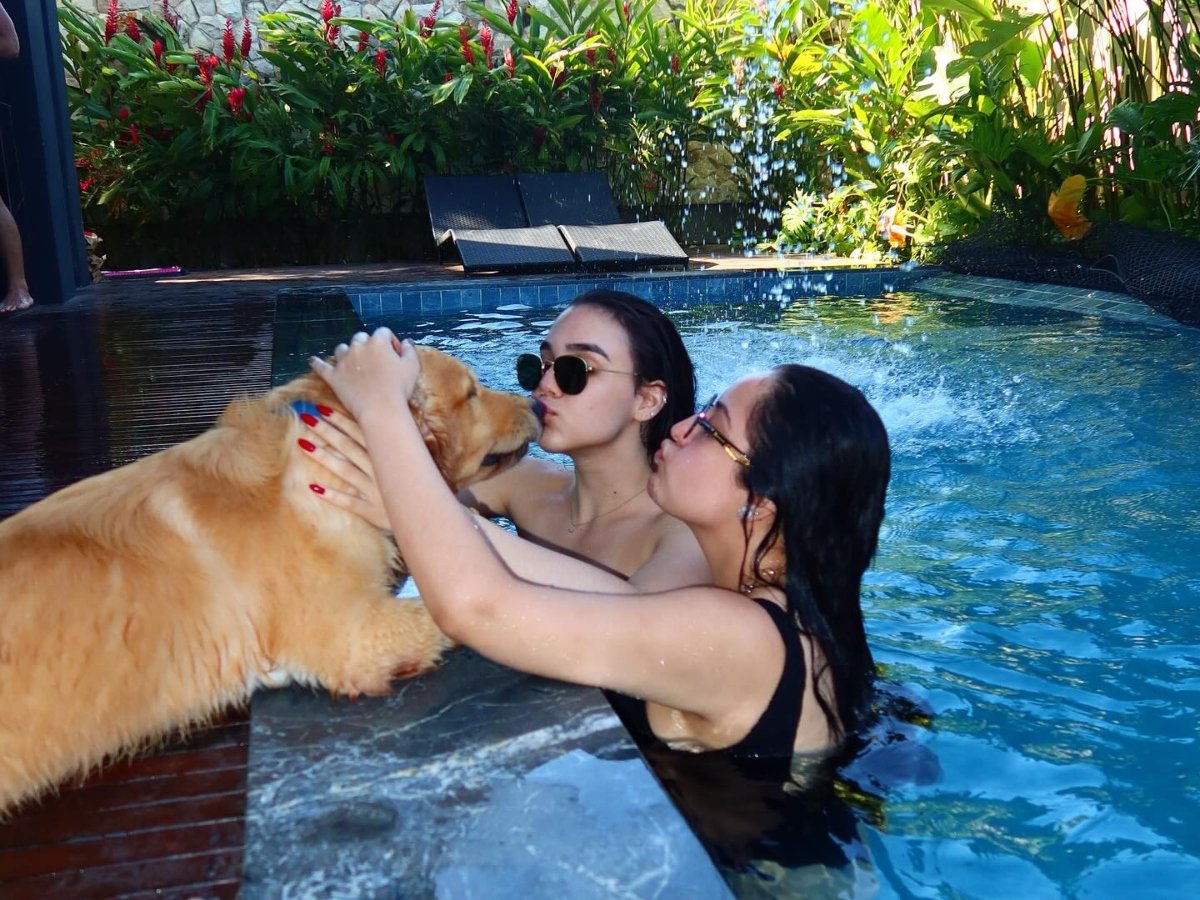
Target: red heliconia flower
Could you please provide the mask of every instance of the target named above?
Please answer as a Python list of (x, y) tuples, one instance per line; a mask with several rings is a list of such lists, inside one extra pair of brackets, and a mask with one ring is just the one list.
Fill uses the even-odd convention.
[(385, 48), (380, 48), (376, 51), (374, 63), (375, 68), (379, 76), (382, 77), (385, 75), (387, 59), (387, 52)]
[(322, 153), (326, 156), (332, 156), (333, 152), (333, 146), (330, 142), (326, 141), (322, 147)]
[(235, 118), (239, 117), (242, 112), (242, 108), (247, 92), (245, 88), (238, 86), (231, 89), (227, 96), (227, 102), (230, 110)]
[(134, 42), (140, 44), (141, 40), (141, 36), (140, 29), (136, 20), (131, 14), (126, 21), (126, 33)]
[(602, 104), (603, 97), (598, 90), (592, 90), (589, 96), (589, 104), (592, 110), (593, 115), (597, 115)]
[(245, 59), (249, 57), (252, 46), (252, 35), (250, 25), (248, 19), (244, 19), (240, 45), (241, 58)]
[(90, 177), (85, 179), (80, 180), (79, 185), (80, 190), (85, 192), (91, 188), (94, 184), (94, 180)]
[(162, 59), (165, 46), (163, 42), (160, 38), (156, 38), (153, 43), (153, 52), (156, 63), (160, 68), (162, 65)]
[(627, 2), (622, 2), (622, 11), (624, 20), (628, 22), (630, 18), (630, 4)]
[(130, 115), (130, 110), (126, 107), (121, 107), (118, 111), (117, 116), (120, 121), (124, 121), (128, 119)]
[(219, 62), (218, 58), (214, 55), (211, 55), (206, 58), (197, 50), (195, 57), (199, 70), (202, 83), (207, 85), (211, 85), (213, 77), (213, 72)]
[(610, 46), (607, 50), (607, 56), (610, 62), (615, 63), (616, 61), (616, 57), (614, 49)]
[(504, 63), (510, 78), (515, 77), (515, 61), (511, 47), (505, 49), (504, 56)]
[(518, 9), (518, 0), (509, 0), (506, 10), (507, 19), (510, 26), (514, 24)]
[(453, 76), (452, 72), (446, 72), (444, 75), (444, 83), (448, 83), (452, 80)]
[(135, 123), (131, 123), (128, 127), (129, 140), (132, 144), (136, 145), (140, 144), (140, 137)]
[(230, 18), (226, 17), (225, 23), (222, 36), (222, 50), (226, 66), (230, 66), (234, 57), (235, 49), (235, 39), (234, 39), (232, 22)]
[(322, 20), (327, 25), (334, 16), (334, 6), (332, 0), (323, 0), (321, 11)]
[(465, 24), (460, 27), (460, 42), (464, 59), (470, 65), (475, 65), (475, 57), (472, 49), (469, 44), (469, 33), (468, 28)]
[(772, 90), (777, 100), (782, 101), (785, 96), (785, 88), (783, 83), (778, 79), (773, 79), (772, 84)]
[[(586, 56), (589, 67), (595, 67), (596, 52), (594, 47), (589, 47), (586, 52)], [(588, 28), (586, 34), (586, 38), (591, 39), (593, 36), (593, 29)]]
[(670, 68), (673, 73), (679, 73), (681, 64), (679, 55), (672, 55), (670, 58)]
[(361, 53), (365, 52), (369, 42), (370, 37), (369, 33), (360, 30), (359, 37), (358, 35), (357, 51)]
[[(330, 25), (327, 17), (325, 29), (326, 28), (325, 38), (327, 43), (331, 46), (335, 45), (340, 35), (341, 25)], [(330, 9), (331, 17), (340, 17), (342, 13), (342, 8), (340, 3), (332, 4)], [(327, 4), (330, 0), (324, 0)], [(324, 18), (324, 6), (322, 13)]]
[(118, 4), (117, 0), (109, 0), (106, 17), (104, 34), (105, 44), (107, 45), (115, 35), (118, 29)]
[(178, 33), (178, 28), (180, 19), (178, 15), (172, 12), (169, 5), (169, 0), (162, 0), (162, 18), (168, 23), (172, 29)]
[(212, 85), (208, 83), (208, 85), (197, 101), (197, 105), (200, 110), (203, 110), (206, 105), (212, 99), (213, 91)]
[(386, 142), (390, 145), (395, 145), (397, 141), (396, 135), (389, 132), (385, 138)]
[(544, 142), (545, 134), (543, 127), (539, 125), (540, 126), (535, 126), (533, 134), (535, 149), (540, 149)]
[(553, 66), (550, 70), (553, 79), (553, 86), (556, 88), (560, 87), (565, 82), (567, 74), (566, 66), (564, 65), (563, 69), (555, 74)]
[(485, 63), (490, 70), (492, 63), (494, 44), (494, 38), (493, 33), (489, 26), (484, 24), (480, 31), (480, 37), (482, 50), (485, 58)]
[(430, 12), (419, 21), (419, 25), (418, 32), (420, 37), (427, 38), (431, 35), (436, 24), (441, 0), (435, 0)]

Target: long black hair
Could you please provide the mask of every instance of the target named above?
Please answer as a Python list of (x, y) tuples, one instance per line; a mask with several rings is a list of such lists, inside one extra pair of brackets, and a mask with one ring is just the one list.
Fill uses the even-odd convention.
[(588, 306), (603, 310), (619, 324), (627, 335), (635, 368), (640, 382), (663, 381), (666, 389), (666, 401), (657, 414), (642, 425), (641, 437), (650, 465), (654, 468), (653, 456), (673, 425), (694, 413), (696, 402), (696, 384), (693, 363), (673, 322), (657, 307), (645, 300), (629, 293), (609, 290), (592, 290), (578, 296), (570, 302), (569, 307)]
[[(752, 564), (755, 578), (784, 589), (789, 610), (800, 630), (816, 643), (824, 662), (813, 674), (817, 700), (837, 739), (856, 729), (869, 709), (875, 666), (866, 638), (860, 602), (862, 577), (876, 550), (890, 471), (890, 450), (886, 430), (876, 411), (858, 389), (825, 372), (796, 364), (773, 368), (773, 384), (752, 411), (749, 422), (751, 466), (741, 472), (752, 505), (757, 498), (769, 499), (776, 507), (776, 517)], [(781, 544), (787, 558), (784, 579), (764, 577), (761, 563), (768, 551)], [(830, 672), (834, 698), (821, 688), (823, 672)]]

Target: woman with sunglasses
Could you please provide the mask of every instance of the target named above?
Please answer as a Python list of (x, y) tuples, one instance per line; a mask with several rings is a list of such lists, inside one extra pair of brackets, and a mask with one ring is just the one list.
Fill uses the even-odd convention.
[(647, 592), (621, 578), (595, 578), (573, 590), (521, 577), (494, 548), (480, 524), (444, 486), (406, 404), (420, 371), (416, 352), (384, 328), (336, 349), (336, 365), (311, 362), (361, 425), (368, 451), (378, 458), (406, 458), (406, 470), (380, 469), (379, 488), (395, 537), (433, 618), (450, 637), (497, 661), (534, 674), (608, 689), (626, 723), (639, 739), (694, 750), (723, 750), (737, 755), (776, 756), (828, 750), (858, 726), (868, 707), (874, 671), (858, 600), (862, 576), (876, 548), (890, 466), (887, 435), (877, 414), (858, 390), (821, 371), (793, 364), (739, 380), (696, 414), (673, 426), (657, 453), (647, 492), (664, 510), (688, 524), (711, 567), (711, 584)]
[[(569, 456), (573, 467), (530, 457), (509, 471), (472, 487), (460, 499), (490, 517), (504, 516), (512, 520), (523, 537), (592, 562), (629, 578), (643, 590), (706, 582), (710, 577), (702, 554), (689, 530), (658, 507), (646, 493), (646, 482), (654, 466), (653, 455), (672, 425), (694, 411), (695, 381), (692, 362), (672, 321), (651, 303), (625, 292), (598, 290), (580, 295), (559, 315), (536, 353), (521, 354), (516, 365), (518, 383), (541, 404), (543, 428), (539, 443), (545, 451)], [(536, 561), (541, 578), (558, 562), (544, 556)]]
[[(657, 506), (645, 489), (654, 464), (653, 456), (674, 423), (692, 414), (696, 404), (693, 364), (673, 323), (657, 307), (634, 295), (597, 289), (579, 296), (559, 315), (537, 352), (517, 357), (516, 379), (542, 406), (543, 431), (538, 442), (545, 451), (570, 457), (572, 467), (529, 456), (512, 469), (463, 491), (459, 500), (488, 518), (505, 517), (514, 522), (522, 541), (497, 528), (488, 532), (511, 566), (551, 583), (575, 585), (590, 575), (577, 561), (584, 560), (627, 578), (644, 591), (707, 582), (711, 579), (704, 556), (689, 528)], [(356, 487), (354, 495), (329, 491), (322, 497), (386, 528), (386, 517), (369, 462), (352, 425), (342, 423), (345, 437), (328, 428), (315, 429), (351, 466), (326, 453), (316, 457)]]

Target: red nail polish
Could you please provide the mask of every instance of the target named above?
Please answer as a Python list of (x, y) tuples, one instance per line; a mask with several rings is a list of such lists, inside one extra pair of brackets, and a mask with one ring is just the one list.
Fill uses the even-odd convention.
[(325, 405), (317, 404), (316, 407), (321, 416), (328, 417), (332, 415), (335, 411), (333, 408)]
[(297, 442), (302, 449), (308, 452), (314, 452), (317, 446), (312, 442), (301, 437)]
[(315, 427), (318, 423), (318, 419), (310, 414), (308, 413), (300, 413), (300, 420), (310, 427)]
[(319, 495), (323, 495), (325, 492), (325, 488), (319, 484), (314, 483), (309, 485), (310, 490)]

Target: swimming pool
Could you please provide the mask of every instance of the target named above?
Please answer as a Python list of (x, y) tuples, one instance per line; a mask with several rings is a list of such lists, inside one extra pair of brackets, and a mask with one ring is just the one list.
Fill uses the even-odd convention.
[[(1200, 330), (1122, 322), (1096, 315), (909, 294), (880, 299), (782, 303), (776, 294), (689, 305), (666, 303), (696, 361), (702, 398), (746, 372), (789, 360), (824, 368), (860, 387), (878, 408), (893, 440), (893, 474), (879, 556), (867, 579), (864, 600), (869, 638), (887, 677), (931, 715), (886, 723), (816, 808), (814, 821), (829, 822), (828, 844), (840, 852), (774, 861), (758, 851), (726, 864), (726, 877), (741, 896), (1192, 897), (1200, 883), (1200, 793), (1197, 713), (1200, 685), (1200, 466), (1196, 410), (1200, 404)], [(491, 386), (515, 390), (514, 356), (536, 347), (556, 311), (514, 303), (489, 311), (373, 320), (468, 359)], [(809, 822), (803, 840), (822, 842)]]

